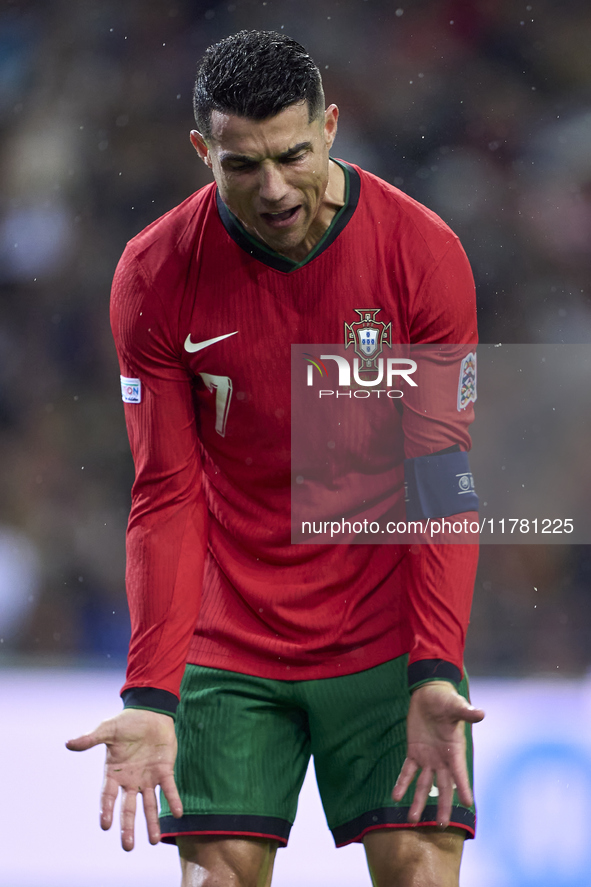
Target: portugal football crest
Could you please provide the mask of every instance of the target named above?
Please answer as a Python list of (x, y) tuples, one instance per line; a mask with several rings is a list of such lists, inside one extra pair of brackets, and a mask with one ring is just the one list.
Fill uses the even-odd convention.
[(376, 320), (376, 316), (381, 309), (354, 309), (361, 319), (349, 325), (346, 321), (344, 325), (345, 345), (346, 349), (353, 344), (355, 352), (360, 357), (360, 372), (364, 372), (377, 370), (376, 358), (380, 355), (385, 344), (391, 347), (391, 322), (387, 324)]

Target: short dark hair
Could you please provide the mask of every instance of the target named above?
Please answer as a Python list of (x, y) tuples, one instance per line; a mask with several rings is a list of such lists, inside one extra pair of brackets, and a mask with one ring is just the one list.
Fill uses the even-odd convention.
[(309, 122), (320, 116), (324, 108), (324, 94), (319, 70), (304, 48), (297, 42), (286, 35), (270, 31), (243, 30), (209, 47), (206, 51), (198, 69), (193, 98), (195, 117), (198, 129), (207, 140), (211, 135), (211, 111), (216, 110), (261, 121), (273, 116), (293, 104), (303, 101), (308, 102)]

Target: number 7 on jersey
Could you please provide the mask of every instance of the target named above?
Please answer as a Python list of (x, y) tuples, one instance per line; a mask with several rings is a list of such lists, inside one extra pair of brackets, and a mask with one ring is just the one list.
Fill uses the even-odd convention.
[(213, 394), (215, 391), (216, 416), (215, 431), (223, 437), (225, 434), (227, 419), (233, 390), (232, 382), (229, 377), (216, 375), (200, 372), (199, 374), (208, 390)]

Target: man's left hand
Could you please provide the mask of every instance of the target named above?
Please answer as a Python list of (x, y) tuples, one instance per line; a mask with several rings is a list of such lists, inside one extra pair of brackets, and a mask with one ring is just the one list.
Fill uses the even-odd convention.
[(459, 694), (450, 682), (438, 681), (422, 685), (413, 692), (407, 720), (407, 755), (392, 794), (394, 801), (401, 801), (416, 773), (420, 771), (408, 817), (408, 822), (419, 822), (435, 777), (438, 791), (437, 824), (442, 828), (446, 828), (450, 821), (454, 788), (456, 788), (460, 802), (466, 806), (472, 806), (473, 798), (467, 771), (465, 755), (466, 748), (465, 722), (475, 723), (484, 719), (484, 711), (475, 708)]

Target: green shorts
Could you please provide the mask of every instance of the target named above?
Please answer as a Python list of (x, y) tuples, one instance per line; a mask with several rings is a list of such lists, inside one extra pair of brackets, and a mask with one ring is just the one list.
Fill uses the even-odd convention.
[[(414, 790), (414, 782), (401, 802), (393, 802), (391, 792), (406, 755), (406, 718), (410, 699), (406, 673), (406, 655), (365, 671), (328, 679), (301, 681), (272, 680), (188, 664), (183, 680), (176, 724), (179, 747), (175, 775), (184, 808), (183, 818), (175, 819), (162, 795), (161, 826), (163, 840), (173, 844), (179, 835), (212, 834), (267, 837), (287, 845), (310, 755), (314, 756), (315, 772), (326, 817), (337, 847), (361, 840), (369, 830), (391, 827), (413, 827), (406, 821)], [(475, 810), (461, 805), (455, 793), (450, 824), (464, 829), (469, 837), (474, 836)], [(425, 808), (420, 824), (436, 825), (436, 796)], [(472, 745), (470, 725), (466, 725), (468, 771), (472, 783)], [(468, 689), (465, 677), (458, 690), (467, 698)]]

